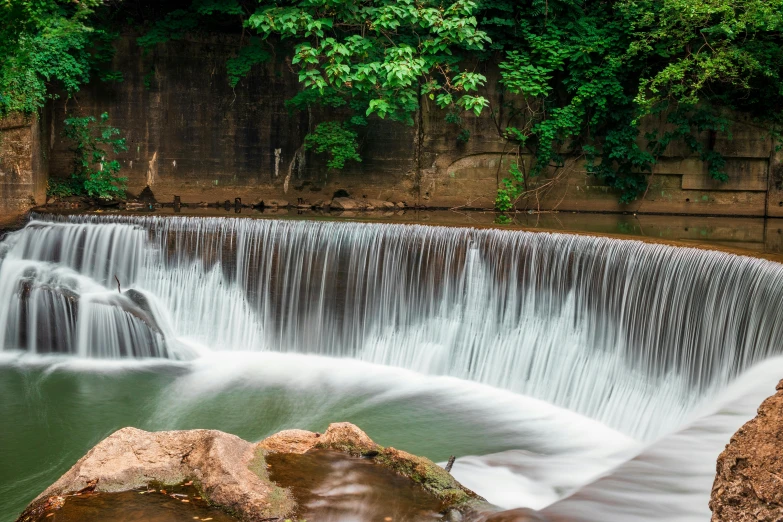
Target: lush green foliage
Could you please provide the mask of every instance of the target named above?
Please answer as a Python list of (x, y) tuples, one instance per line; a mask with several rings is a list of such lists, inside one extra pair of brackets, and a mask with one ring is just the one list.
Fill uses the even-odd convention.
[[(567, 165), (566, 158), (584, 158), (587, 171), (618, 193), (622, 201), (630, 202), (646, 191), (657, 160), (672, 142), (681, 141), (708, 163), (711, 177), (725, 181), (725, 161), (704, 136), (731, 132), (725, 110), (736, 109), (750, 114), (776, 133), (783, 124), (783, 0), (169, 0), (161, 2), (134, 0), (147, 15), (146, 32), (138, 41), (145, 49), (201, 30), (241, 33), (241, 45), (225, 65), (229, 84), (237, 88), (255, 65), (274, 59), (296, 71), (302, 89), (288, 104), (290, 110), (306, 110), (316, 118), (305, 147), (328, 156), (328, 168), (342, 169), (348, 161), (360, 161), (361, 135), (370, 117), (412, 124), (423, 102), (442, 110), (445, 121), (458, 127), (456, 146), (472, 139), (466, 123), (474, 115), (489, 113), (508, 149), (507, 164), (496, 202), (499, 209), (512, 209), (520, 197), (537, 197)], [(40, 107), (53, 80), (70, 93), (87, 80), (104, 54), (102, 44), (109, 36), (107, 20), (134, 16), (128, 2), (105, 4), (99, 0), (0, 0), (0, 55), (10, 58), (0, 65), (0, 108), (30, 111)], [(500, 64), (502, 103), (493, 107), (482, 93), (488, 62)], [(652, 117), (666, 123), (643, 133), (641, 124)]]
[(314, 130), (306, 136), (305, 143), (305, 147), (320, 153), (326, 153), (330, 156), (326, 166), (331, 169), (342, 169), (348, 160), (361, 161), (358, 151), (357, 134), (348, 128), (346, 124), (333, 121), (327, 121), (319, 124)]
[(328, 152), (331, 158), (329, 168), (339, 168), (345, 163), (340, 158), (357, 159), (355, 134), (345, 126), (361, 127), (371, 115), (412, 124), (422, 96), (426, 96), (441, 108), (467, 110), (479, 114), (488, 101), (475, 93), (486, 80), (483, 75), (459, 67), (465, 52), (482, 50), (489, 39), (477, 27), (476, 4), (469, 0), (447, 2), (428, 0), (330, 0), (326, 1), (294, 0), (260, 7), (246, 20), (246, 25), (255, 30), (264, 38), (293, 39), (293, 65), (297, 67), (304, 94), (314, 104), (325, 103), (345, 107), (346, 125), (317, 126), (315, 139), (323, 145), (315, 150)]
[(99, 69), (110, 56), (109, 45), (114, 36), (111, 32), (95, 28), (90, 21), (95, 9), (102, 4), (101, 0), (68, 1), (64, 0), (1, 0), (0, 5), (0, 115), (11, 111), (34, 112), (42, 107), (48, 97), (54, 92), (52, 87), (70, 94), (78, 90), (80, 86), (89, 81), (94, 72), (103, 72), (104, 79), (118, 79), (117, 75)]
[[(783, 116), (783, 84), (779, 75), (783, 67), (782, 0), (621, 0), (616, 2), (559, 0), (536, 0), (518, 3), (489, 0), (483, 5), (498, 16), (485, 18), (490, 36), (506, 54), (501, 64), (503, 82), (509, 93), (525, 97), (526, 103), (510, 102), (506, 111), (513, 113), (507, 126), (498, 128), (519, 153), (531, 153), (536, 160), (527, 173), (513, 162), (509, 178), (503, 181), (496, 204), (501, 210), (511, 209), (515, 200), (528, 191), (528, 182), (541, 174), (563, 166), (565, 152), (585, 156), (588, 171), (619, 192), (622, 201), (630, 202), (644, 192), (657, 159), (672, 141), (681, 140), (708, 162), (711, 177), (725, 181), (724, 158), (696, 137), (703, 131), (729, 132), (728, 122), (721, 112), (726, 109), (744, 110), (772, 125), (780, 124)], [(663, 113), (668, 127), (640, 137), (640, 124), (645, 116)]]
[(290, 53), (292, 66), (296, 68), (302, 91), (288, 106), (300, 110), (319, 105), (340, 109), (345, 121), (336, 125), (328, 122), (317, 125), (306, 141), (309, 148), (329, 154), (329, 168), (341, 168), (348, 159), (358, 160), (356, 133), (371, 115), (411, 124), (423, 94), (443, 109), (480, 113), (488, 101), (476, 93), (486, 80), (483, 75), (461, 68), (460, 63), (473, 52), (483, 51), (488, 41), (485, 33), (477, 29), (476, 3), (470, 0), (443, 1), (439, 0), (295, 0), (248, 2), (233, 0), (195, 0), (188, 9), (175, 9), (159, 21), (138, 42), (146, 47), (181, 37), (198, 27), (239, 16), (243, 30), (255, 33), (226, 65), (232, 87), (257, 64), (269, 60), (271, 46)]
[[(566, 156), (584, 157), (588, 171), (616, 191), (626, 203), (643, 194), (656, 161), (670, 143), (681, 140), (707, 161), (713, 178), (725, 180), (724, 159), (698, 136), (703, 132), (729, 132), (723, 109), (740, 109), (772, 123), (781, 123), (783, 89), (782, 0), (399, 0), (289, 0), (249, 2), (238, 0), (195, 0), (189, 9), (174, 11), (151, 29), (144, 45), (179, 37), (207, 16), (239, 16), (243, 29), (257, 34), (227, 65), (232, 86), (256, 64), (271, 57), (263, 42), (290, 55), (303, 90), (288, 106), (299, 110), (322, 104), (345, 119), (316, 126), (307, 146), (330, 155), (330, 168), (341, 168), (347, 159), (358, 159), (356, 134), (371, 115), (411, 124), (424, 98), (443, 110), (446, 120), (459, 126), (458, 142), (468, 142), (471, 133), (462, 125), (461, 111), (478, 114), (489, 108), (500, 136), (511, 146), (510, 167), (498, 193), (497, 208), (510, 210), (519, 198), (541, 188), (539, 178), (564, 168)], [(479, 93), (486, 80), (477, 64), (490, 59), (499, 63), (505, 104), (493, 108)], [(640, 124), (646, 116), (664, 114), (667, 127), (641, 136)]]
[(77, 195), (106, 200), (124, 198), (127, 178), (119, 176), (120, 164), (117, 160), (106, 158), (109, 152), (116, 154), (127, 150), (125, 139), (119, 137), (120, 131), (108, 124), (109, 114), (103, 113), (98, 122), (93, 116), (79, 117), (72, 117), (65, 120), (64, 137), (73, 142), (74, 165), (70, 180), (50, 180), (48, 195), (61, 197)]
[[(517, 151), (531, 153), (537, 161), (523, 179), (518, 168), (504, 183), (498, 195), (497, 207), (508, 210), (519, 196), (526, 192), (526, 183), (552, 167), (562, 167), (564, 151), (585, 155), (588, 171), (619, 192), (622, 201), (631, 201), (647, 189), (647, 176), (670, 142), (681, 140), (708, 162), (712, 178), (726, 180), (723, 158), (696, 137), (703, 131), (728, 132), (728, 123), (720, 112), (725, 109), (745, 110), (771, 123), (779, 123), (783, 110), (783, 84), (778, 77), (783, 63), (781, 48), (783, 2), (779, 0), (623, 0), (616, 2), (552, 0), (518, 4), (511, 9), (523, 28), (518, 37), (510, 36), (508, 27), (501, 25), (491, 35), (495, 40), (510, 43), (501, 67), (507, 91), (537, 101), (510, 109), (517, 112), (514, 122), (501, 130)], [(640, 137), (640, 123), (646, 115), (665, 114), (668, 128)]]

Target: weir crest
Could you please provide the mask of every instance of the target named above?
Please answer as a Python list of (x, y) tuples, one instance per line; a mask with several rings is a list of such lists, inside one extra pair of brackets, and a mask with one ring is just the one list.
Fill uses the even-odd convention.
[(478, 382), (537, 398), (588, 416), (639, 440), (652, 440), (678, 427), (691, 411), (752, 364), (782, 351), (783, 308), (769, 304), (783, 302), (783, 265), (719, 252), (597, 237), (498, 230), (360, 223), (147, 216), (34, 216), (25, 228), (5, 237), (0, 252), (0, 335), (4, 349), (40, 353), (61, 352), (95, 358), (138, 357), (190, 359), (207, 350), (294, 352), (353, 359)]

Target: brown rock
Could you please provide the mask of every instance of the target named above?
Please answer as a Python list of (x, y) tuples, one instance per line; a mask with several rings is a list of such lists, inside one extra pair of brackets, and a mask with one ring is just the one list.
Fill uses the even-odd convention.
[(350, 423), (331, 423), (323, 435), (303, 430), (287, 430), (271, 436), (259, 443), (258, 447), (266, 451), (302, 454), (314, 448), (337, 450), (356, 456), (370, 457), (377, 464), (385, 467), (415, 482), (441, 501), (444, 509), (455, 507), (468, 510), (487, 505), (483, 499), (457, 482), (448, 472), (427, 458), (421, 457), (393, 448), (384, 448), (376, 443), (358, 427)]
[(369, 199), (365, 201), (368, 206), (368, 210), (370, 206), (371, 207), (376, 210), (380, 210), (393, 209), (395, 208), (395, 204), (391, 202), (377, 199)]
[(292, 429), (282, 431), (276, 434), (269, 436), (258, 444), (259, 447), (269, 452), (302, 454), (315, 447), (318, 443), (320, 439), (320, 435), (306, 430)]
[(285, 208), (289, 206), (289, 202), (285, 200), (271, 199), (267, 200), (261, 201), (261, 205), (265, 208)]
[(256, 451), (255, 445), (232, 435), (214, 430), (169, 431), (152, 433), (133, 428), (124, 428), (112, 434), (94, 447), (56, 482), (35, 499), (18, 521), (35, 520), (35, 513), (53, 497), (62, 496), (90, 487), (99, 492), (114, 492), (144, 487), (153, 481), (171, 485), (192, 479), (209, 501), (239, 515), (243, 520), (258, 521), (287, 515), (295, 507), (286, 490), (281, 490), (267, 479), (262, 455)]
[(271, 452), (302, 454), (315, 447), (342, 451), (357, 456), (372, 454), (377, 454), (381, 448), (364, 432), (356, 426), (350, 423), (331, 423), (323, 435), (309, 431), (296, 429), (282, 431), (269, 437), (258, 443), (258, 447)]
[(330, 204), (330, 208), (334, 210), (342, 210), (353, 211), (366, 209), (367, 205), (360, 201), (351, 198), (345, 197), (335, 197)]
[(709, 504), (712, 514), (712, 522), (777, 522), (783, 520), (783, 380), (776, 387), (777, 393), (765, 400), (759, 408), (757, 416), (742, 427), (733, 435), (730, 442), (718, 458), (715, 478)]
[(413, 481), (439, 500), (443, 509), (451, 513), (449, 520), (459, 520), (462, 513), (474, 513), (492, 508), (482, 498), (462, 486), (444, 469), (428, 459), (392, 448), (384, 448), (373, 442), (367, 434), (353, 424), (344, 422), (331, 424), (324, 434), (300, 430), (287, 430), (271, 436), (255, 445), (232, 435), (213, 430), (176, 431), (152, 433), (132, 428), (119, 430), (95, 446), (66, 473), (33, 501), (17, 522), (38, 521), (45, 511), (53, 509), (70, 494), (80, 491), (113, 492), (145, 487), (151, 483), (176, 484), (191, 480), (208, 501), (247, 521), (278, 520), (291, 514), (295, 507), (291, 492), (274, 484), (269, 478), (265, 456), (269, 452), (301, 454), (315, 448), (341, 451), (356, 456), (362, 456)]
[(328, 448), (346, 452), (355, 455), (364, 455), (373, 453), (377, 453), (380, 448), (368, 435), (356, 426), (350, 423), (344, 422), (340, 423), (332, 423), (320, 438), (319, 447)]

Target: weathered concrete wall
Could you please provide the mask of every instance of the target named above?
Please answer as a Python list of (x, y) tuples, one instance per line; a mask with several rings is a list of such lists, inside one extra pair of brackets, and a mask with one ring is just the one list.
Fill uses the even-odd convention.
[[(728, 182), (722, 183), (712, 180), (707, 173), (707, 166), (682, 143), (672, 143), (655, 167), (649, 188), (644, 197), (628, 205), (619, 204), (618, 194), (587, 174), (582, 161), (571, 160), (561, 169), (537, 180), (538, 184), (546, 187), (517, 202), (518, 209), (609, 212), (629, 212), (761, 216), (767, 211), (767, 189), (773, 170), (779, 168), (778, 195), (770, 195), (770, 215), (783, 217), (783, 167), (775, 167), (783, 162), (783, 155), (773, 153), (774, 145), (767, 131), (741, 115), (732, 115), (732, 139), (719, 135), (712, 146), (727, 158)], [(436, 206), (466, 206), (491, 207), (495, 197), (496, 188), (514, 158), (509, 146), (501, 139), (494, 121), (506, 122), (502, 89), (497, 88), (497, 72), (485, 64), (482, 73), (488, 77), (486, 96), (497, 113), (493, 120), (486, 111), (479, 119), (469, 115), (463, 116), (463, 124), (471, 133), (471, 139), (464, 145), (457, 140), (458, 126), (444, 124), (442, 112), (425, 104), (421, 180), (423, 199)], [(669, 128), (662, 116), (646, 120), (640, 135), (655, 129), (662, 133)], [(710, 135), (706, 131), (699, 137), (705, 147), (709, 145)], [(524, 156), (519, 159), (529, 168), (532, 162), (532, 157)]]
[(46, 187), (48, 170), (48, 139), (45, 134), (46, 122), (37, 117), (14, 114), (0, 119), (0, 221), (24, 212), (31, 207), (45, 202)]
[[(71, 163), (67, 145), (60, 137), (65, 114), (110, 114), (112, 124), (122, 130), (131, 149), (120, 157), (131, 192), (138, 192), (148, 184), (160, 201), (169, 201), (178, 194), (184, 202), (212, 202), (241, 197), (245, 203), (269, 198), (311, 202), (330, 199), (339, 188), (358, 198), (382, 199), (432, 207), (492, 208), (498, 184), (508, 168), (510, 150), (499, 134), (495, 121), (507, 117), (497, 69), (485, 63), (477, 66), (488, 78), (486, 94), (496, 112), (493, 120), (488, 110), (480, 117), (463, 115), (463, 125), (472, 134), (467, 144), (458, 141), (459, 126), (444, 122), (445, 114), (425, 99), (413, 126), (373, 119), (361, 139), (363, 161), (337, 173), (326, 171), (323, 158), (303, 150), (303, 137), (314, 125), (329, 118), (324, 112), (290, 113), (284, 104), (297, 90), (296, 74), (282, 57), (264, 67), (258, 67), (233, 90), (228, 86), (224, 60), (237, 50), (238, 40), (226, 35), (205, 40), (172, 42), (145, 55), (128, 36), (117, 43), (116, 68), (124, 72), (125, 81), (115, 84), (99, 84), (82, 91), (75, 100), (57, 102), (52, 109), (53, 127), (52, 176), (67, 175)], [(738, 117), (733, 129), (733, 139), (717, 138), (713, 146), (728, 158), (729, 183), (710, 181), (704, 164), (681, 144), (674, 144), (660, 160), (645, 198), (628, 205), (620, 205), (617, 195), (586, 174), (582, 164), (574, 159), (549, 179), (540, 179), (548, 188), (517, 204), (520, 209), (542, 209), (762, 216), (766, 214), (783, 217), (783, 166), (764, 130)], [(648, 128), (666, 127), (662, 121), (649, 120)], [(707, 143), (710, 138), (706, 132), (701, 138)]]
[(281, 60), (257, 69), (234, 90), (229, 87), (225, 70), (225, 58), (237, 50), (238, 40), (228, 37), (216, 37), (206, 41), (177, 41), (144, 55), (132, 38), (123, 38), (117, 43), (116, 67), (124, 72), (124, 82), (110, 84), (96, 84), (84, 90), (73, 100), (54, 104), (55, 137), (51, 175), (66, 176), (70, 168), (69, 146), (61, 137), (65, 114), (109, 114), (111, 125), (120, 128), (127, 140), (129, 151), (121, 155), (122, 173), (129, 177), (129, 191), (138, 192), (148, 184), (160, 200), (169, 200), (177, 194), (186, 202), (215, 201), (242, 197), (246, 202), (275, 196), (296, 202), (298, 196), (309, 200), (330, 199), (336, 189), (346, 189), (355, 197), (409, 199), (415, 197), (414, 131), (406, 126), (373, 122), (362, 145), (366, 160), (336, 177), (327, 173), (323, 163), (304, 151), (303, 140), (316, 116), (287, 110), (284, 102), (296, 94), (297, 80), (289, 65)]

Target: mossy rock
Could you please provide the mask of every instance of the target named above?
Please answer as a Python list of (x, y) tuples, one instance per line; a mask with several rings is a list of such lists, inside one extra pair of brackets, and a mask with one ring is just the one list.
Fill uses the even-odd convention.
[(443, 509), (467, 507), (473, 504), (485, 504), (485, 500), (477, 494), (458, 483), (450, 473), (427, 458), (421, 457), (391, 447), (382, 448), (374, 458), (375, 462), (417, 483), (437, 498), (443, 503)]

